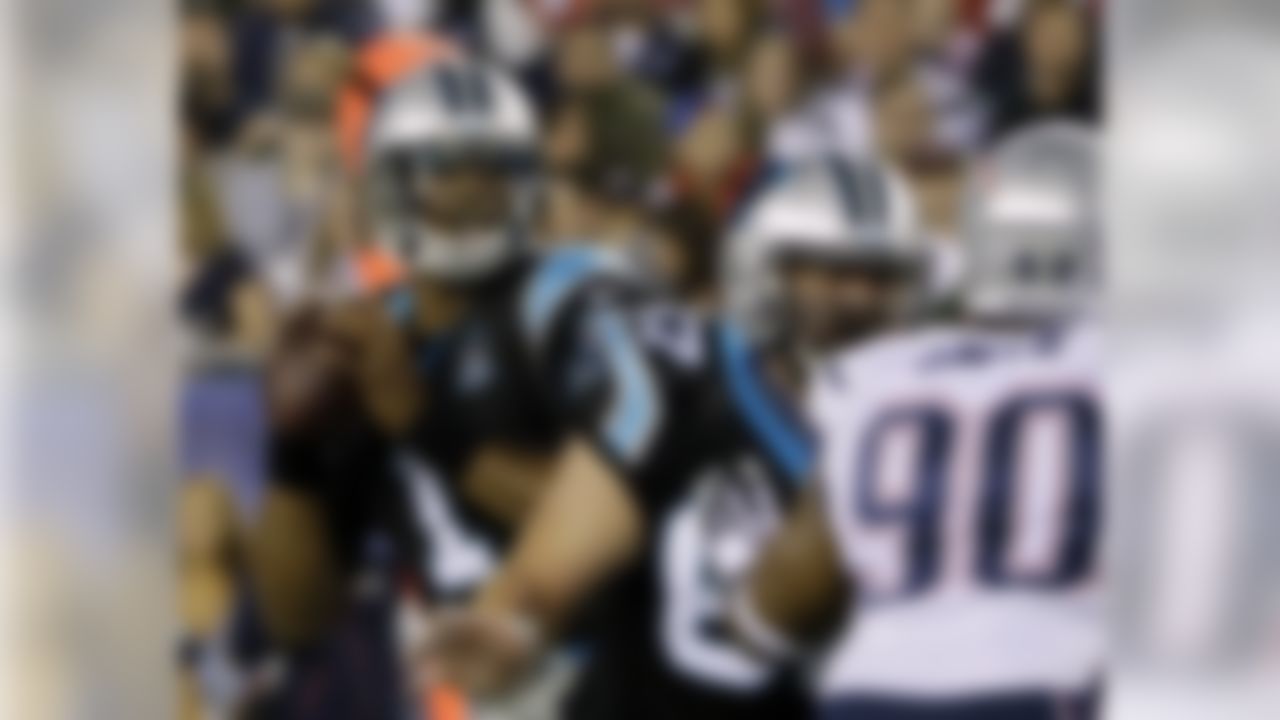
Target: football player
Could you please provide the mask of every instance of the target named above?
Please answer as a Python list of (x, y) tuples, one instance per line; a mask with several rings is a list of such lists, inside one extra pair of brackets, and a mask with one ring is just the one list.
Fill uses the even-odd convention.
[[(1099, 604), (1103, 418), (1097, 384), (1097, 338), (1088, 317), (1099, 286), (1099, 220), (1093, 140), (1085, 129), (1053, 123), (1010, 138), (975, 176), (969, 201), (969, 249), (964, 322), (904, 333), (840, 354), (813, 377), (810, 408), (823, 443), (815, 471), (819, 481), (764, 551), (734, 600), (734, 626), (748, 645), (769, 658), (793, 656), (823, 640), (828, 641), (818, 684), (824, 717), (862, 720), (1096, 717), (1104, 631)], [(856, 586), (857, 622), (839, 624), (853, 606)]]
[(802, 163), (776, 170), (748, 206), (726, 248), (724, 285), (729, 314), (750, 332), (753, 343), (764, 350), (794, 388), (803, 387), (805, 373), (830, 351), (859, 343), (890, 326), (908, 319), (916, 308), (909, 291), (924, 259), (916, 202), (903, 178), (883, 162), (870, 159), (855, 161), (833, 158), (822, 161)]
[[(601, 587), (607, 587), (601, 609), (609, 631), (595, 649), (590, 670), (604, 693), (586, 696), (578, 711), (589, 717), (794, 717), (802, 705), (775, 703), (765, 691), (779, 675), (772, 663), (735, 648), (726, 624), (727, 596), (807, 470), (808, 440), (778, 408), (776, 394), (798, 384), (807, 364), (836, 343), (860, 340), (906, 310), (897, 290), (917, 265), (912, 204), (903, 183), (878, 163), (811, 164), (785, 171), (752, 205), (735, 236), (728, 270), (734, 286), (766, 289), (759, 297), (735, 297), (736, 312), (750, 331), (740, 335), (727, 324), (708, 326), (683, 315), (641, 316), (640, 342), (660, 341), (649, 350), (660, 362), (620, 358), (599, 398), (614, 407), (630, 395), (653, 398), (642, 416), (656, 419), (633, 460), (600, 439), (573, 456), (539, 502), (508, 562), (474, 607), (438, 626), (434, 650), (439, 667), (472, 687), (501, 686), (537, 649), (537, 645)], [(612, 332), (600, 345), (617, 353), (628, 335)], [(653, 386), (642, 395), (627, 388), (642, 381)]]
[[(323, 594), (305, 589), (332, 585), (334, 558), (350, 565), (360, 537), (375, 518), (421, 506), (434, 529), (451, 524), (470, 539), (448, 547), (503, 549), (513, 529), (529, 525), (504, 572), (485, 586), (470, 608), (500, 617), (496, 633), (512, 647), (509, 667), (526, 670), (536, 654), (532, 636), (549, 639), (577, 621), (591, 658), (567, 714), (587, 718), (794, 717), (805, 712), (803, 695), (787, 676), (738, 647), (726, 633), (725, 592), (759, 538), (775, 525), (796, 481), (807, 473), (809, 441), (760, 372), (748, 340), (728, 324), (712, 322), (681, 306), (626, 258), (580, 247), (540, 254), (531, 235), (538, 198), (537, 129), (532, 110), (515, 84), (491, 67), (463, 59), (434, 66), (394, 86), (378, 102), (369, 137), (370, 204), (378, 241), (408, 268), (413, 278), (393, 307), (357, 306), (319, 313), (292, 328), (272, 383), (276, 491), (268, 501), (255, 565), (269, 620), (286, 636), (303, 637), (326, 616)], [(484, 553), (443, 549), (433, 529), (431, 543), (412, 536), (402, 545), (423, 564), (452, 565), (463, 579), (485, 576)], [(428, 629), (439, 655), (468, 626), (464, 615), (441, 614)], [(453, 678), (478, 691), (492, 684), (465, 663), (448, 663)], [(428, 484), (404, 486), (390, 480), (407, 461)], [(445, 501), (457, 523), (439, 523)], [(599, 607), (582, 613), (588, 593)]]

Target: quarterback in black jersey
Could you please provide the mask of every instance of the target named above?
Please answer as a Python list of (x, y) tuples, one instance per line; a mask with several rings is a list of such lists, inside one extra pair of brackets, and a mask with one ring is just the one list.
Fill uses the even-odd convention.
[[(390, 89), (373, 115), (368, 152), (370, 204), (378, 241), (413, 273), (393, 313), (372, 304), (329, 312), (298, 329), (272, 390), (275, 425), (273, 461), (280, 494), (265, 519), (295, 519), (286, 547), (325, 527), (339, 559), (352, 557), (355, 539), (370, 522), (440, 505), (414, 483), (396, 483), (407, 464), (435, 478), (474, 545), (506, 553), (506, 559), (463, 610), (437, 618), (429, 649), (437, 670), (477, 693), (499, 689), (573, 625), (585, 669), (562, 714), (581, 718), (781, 718), (806, 714), (802, 690), (789, 676), (739, 648), (729, 636), (724, 599), (808, 471), (809, 439), (764, 376), (747, 337), (730, 325), (705, 318), (681, 306), (625, 257), (580, 247), (537, 253), (529, 236), (537, 200), (536, 125), (520, 90), (494, 69), (461, 59), (433, 67)], [(286, 626), (313, 609), (319, 595), (288, 591), (284, 578), (308, 575), (288, 552), (264, 543), (257, 564), (269, 614)], [(409, 559), (420, 567), (465, 566), (431, 574), (438, 595), (487, 576), (484, 558), (414, 536), (414, 522), (397, 522)]]
[[(471, 687), (500, 686), (519, 671), (541, 638), (603, 582), (610, 587), (599, 645), (577, 706), (583, 717), (704, 717), (719, 713), (748, 717), (793, 717), (803, 707), (787, 677), (754, 642), (741, 643), (753, 651), (734, 650), (742, 628), (725, 623), (724, 591), (742, 580), (741, 568), (775, 529), (778, 509), (794, 503), (808, 468), (809, 442), (766, 377), (796, 391), (830, 348), (862, 340), (904, 318), (911, 301), (907, 279), (920, 270), (913, 205), (901, 179), (876, 162), (801, 165), (783, 174), (749, 210), (732, 243), (739, 252), (728, 260), (739, 285), (729, 292), (735, 316), (745, 321), (751, 340), (732, 325), (701, 320), (649, 293), (628, 293), (617, 285), (583, 293), (580, 307), (567, 307), (566, 331), (553, 331), (550, 346), (565, 352), (550, 383), (571, 413), (572, 443), (561, 470), (535, 508), (506, 564), (470, 611), (449, 619), (436, 642), (441, 667)], [(832, 554), (826, 543), (785, 547), (792, 562), (808, 564)], [(823, 624), (840, 622), (844, 595), (830, 588), (837, 601), (816, 609)], [(805, 489), (803, 510), (819, 508), (817, 493)]]

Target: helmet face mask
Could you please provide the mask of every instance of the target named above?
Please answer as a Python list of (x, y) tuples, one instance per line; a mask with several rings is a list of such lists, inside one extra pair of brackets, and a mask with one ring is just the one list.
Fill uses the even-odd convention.
[(1086, 129), (1056, 123), (1032, 128), (1012, 137), (997, 149), (986, 169), (972, 180), (966, 210), (967, 277), (964, 302), (971, 316), (1008, 320), (1056, 320), (1085, 312), (1094, 304), (1100, 283), (1100, 228), (1093, 140)]
[(780, 282), (780, 306), (785, 322), (784, 342), (795, 348), (814, 353), (827, 352), (860, 340), (907, 315), (917, 274), (915, 264), (902, 258), (850, 255), (838, 256), (801, 253), (782, 253), (776, 260)]
[[(535, 216), (539, 184), (535, 125), (531, 109), (513, 82), (482, 66), (454, 63), (425, 71), (390, 90), (375, 119), (370, 150), (370, 199), (377, 241), (412, 272), (449, 283), (469, 283), (483, 280), (505, 267), (523, 252)], [(458, 86), (473, 88), (462, 96), (471, 98), (471, 103), (458, 103)]]
[(885, 166), (875, 163), (845, 164), (827, 162), (795, 167), (764, 191), (749, 208), (736, 235), (730, 240), (726, 262), (728, 302), (732, 312), (759, 343), (803, 355), (821, 353), (855, 341), (906, 315), (912, 306), (923, 260), (914, 202), (904, 181)]
[(971, 297), (972, 309), (977, 314), (1034, 317), (1068, 315), (1082, 309), (1089, 301), (1082, 282), (1089, 271), (1079, 253), (1072, 248), (1073, 240), (1060, 229), (1033, 227), (1009, 227), (990, 231), (993, 235), (1003, 235), (984, 244), (975, 258), (974, 286)]

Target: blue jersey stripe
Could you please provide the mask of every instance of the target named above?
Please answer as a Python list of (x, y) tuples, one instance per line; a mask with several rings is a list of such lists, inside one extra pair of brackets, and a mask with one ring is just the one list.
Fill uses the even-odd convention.
[(773, 393), (762, 376), (746, 338), (739, 330), (726, 323), (718, 327), (718, 343), (732, 398), (754, 433), (773, 459), (794, 482), (803, 482), (809, 475), (814, 452), (810, 435), (791, 412), (789, 407)]
[(605, 257), (600, 251), (587, 248), (570, 248), (550, 254), (537, 268), (533, 279), (525, 292), (521, 309), (521, 323), (528, 339), (539, 340), (544, 336), (564, 302), (590, 277), (604, 270), (608, 264)]
[(628, 462), (636, 462), (657, 430), (660, 408), (656, 386), (639, 348), (619, 315), (612, 311), (601, 311), (592, 317), (593, 328), (600, 350), (604, 353), (612, 380), (612, 398), (604, 421), (603, 434), (606, 443), (617, 456)]

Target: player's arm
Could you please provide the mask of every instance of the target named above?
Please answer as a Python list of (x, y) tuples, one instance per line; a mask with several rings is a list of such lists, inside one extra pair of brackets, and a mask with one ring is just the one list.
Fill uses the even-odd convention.
[(548, 486), (536, 502), (508, 559), (467, 610), (437, 616), (429, 652), (435, 676), (480, 695), (502, 691), (521, 676), (575, 611), (581, 607), (591, 591), (631, 559), (640, 549), (643, 537), (640, 507), (615, 472), (590, 441), (577, 437), (569, 441), (559, 457)]
[(785, 524), (764, 548), (734, 599), (732, 618), (735, 633), (742, 643), (754, 651), (771, 657), (788, 656), (829, 635), (843, 619), (843, 615), (852, 604), (853, 584), (842, 570), (823, 507), (822, 495), (815, 483), (804, 494)]
[(320, 501), (304, 492), (273, 485), (267, 489), (259, 517), (248, 532), (247, 553), (254, 594), (265, 626), (274, 642), (284, 647), (297, 647), (315, 640), (331, 622), (340, 598), (341, 575), (338, 562), (330, 547), (329, 533)]
[(313, 640), (328, 627), (340, 602), (348, 568), (361, 534), (387, 478), (389, 451), (384, 427), (409, 410), (393, 403), (410, 393), (376, 389), (370, 382), (380, 369), (385, 382), (397, 382), (369, 341), (343, 331), (347, 324), (366, 326), (361, 309), (349, 308), (337, 315), (298, 317), (286, 328), (270, 362), (266, 386), (270, 425), (268, 460), (270, 476), (261, 511), (247, 533), (248, 564), (256, 600), (273, 641), (290, 648)]
[(466, 614), (451, 619), (438, 635), (434, 653), (451, 678), (478, 693), (514, 680), (513, 668), (533, 657), (537, 642), (555, 634), (584, 603), (591, 592), (636, 556), (644, 541), (644, 507), (634, 482), (660, 450), (660, 423), (665, 414), (656, 371), (638, 340), (628, 330), (621, 310), (606, 303), (577, 314), (564, 335), (566, 352), (545, 379), (548, 386), (562, 400), (568, 432), (546, 482), (505, 563)]
[(462, 492), (467, 501), (484, 512), (486, 516), (508, 528), (517, 528), (524, 522), (556, 470), (557, 460), (555, 453), (535, 452), (520, 448), (494, 444), (479, 451), (463, 476), (459, 480)]
[(635, 555), (642, 541), (641, 511), (618, 475), (590, 441), (576, 437), (568, 442), (553, 470), (548, 487), (537, 500), (504, 567), (479, 597), (478, 608), (514, 612), (544, 632), (558, 628), (596, 585)]
[(507, 564), (490, 590), (481, 597), (484, 604), (523, 613), (542, 628), (556, 628), (580, 603), (585, 594), (611, 572), (631, 558), (642, 542), (642, 509), (633, 481), (661, 450), (661, 424), (666, 417), (659, 374), (651, 356), (627, 323), (625, 310), (608, 297), (598, 297), (568, 313), (557, 335), (542, 349), (544, 383), (559, 402), (568, 432), (543, 492), (536, 501)]

